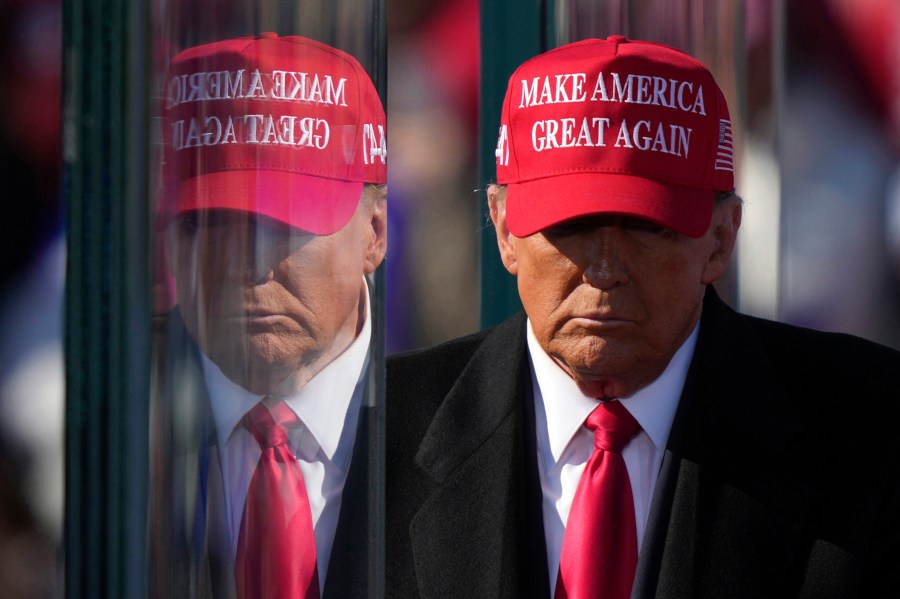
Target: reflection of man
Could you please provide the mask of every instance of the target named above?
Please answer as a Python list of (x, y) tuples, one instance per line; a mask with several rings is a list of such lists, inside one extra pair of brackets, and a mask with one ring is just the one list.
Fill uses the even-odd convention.
[(205, 574), (202, 558), (189, 577), (208, 578), (216, 596), (234, 593), (240, 598), (341, 596), (368, 588), (365, 548), (367, 542), (365, 449), (363, 397), (371, 334), (371, 310), (365, 276), (373, 272), (384, 258), (386, 233), (384, 113), (373, 85), (357, 61), (345, 53), (305, 38), (264, 34), (260, 37), (234, 39), (189, 49), (174, 58), (167, 80), (166, 115), (166, 238), (180, 316), (193, 346), (199, 349), (199, 367), (172, 383), (173, 402), (182, 401), (176, 388), (198, 383), (209, 402), (212, 450), (201, 447), (199, 496), (206, 499), (193, 524), (192, 543), (202, 543), (211, 562)]
[(492, 330), (388, 360), (387, 595), (391, 597), (804, 597), (887, 596), (894, 592), (889, 575), (900, 554), (896, 435), (877, 407), (900, 385), (900, 358), (896, 352), (852, 337), (819, 333), (739, 315), (724, 305), (711, 286), (727, 268), (741, 219), (742, 204), (733, 191), (731, 124), (724, 98), (709, 72), (692, 58), (667, 47), (615, 37), (567, 45), (524, 63), (510, 78), (497, 150), (498, 183), (489, 190), (490, 210), (503, 263), (516, 278), (524, 312)]

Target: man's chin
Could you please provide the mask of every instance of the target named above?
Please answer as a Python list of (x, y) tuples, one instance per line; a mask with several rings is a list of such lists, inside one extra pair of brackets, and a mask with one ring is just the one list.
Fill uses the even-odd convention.
[(295, 368), (300, 365), (309, 363), (315, 360), (320, 351), (312, 336), (305, 331), (288, 331), (281, 329), (253, 332), (248, 333), (245, 338), (246, 358), (249, 365), (256, 370), (264, 371), (269, 370), (278, 371), (284, 368)]
[(243, 364), (240, 368), (232, 369), (230, 373), (223, 371), (232, 381), (251, 392), (259, 394), (268, 394), (274, 392), (281, 387), (284, 383), (296, 371), (296, 366), (265, 361), (254, 360)]
[(577, 368), (570, 370), (570, 374), (584, 395), (601, 399), (613, 399), (629, 397), (656, 379), (664, 371), (665, 364), (654, 366), (648, 358), (635, 363), (619, 363), (614, 360), (607, 360), (601, 363), (595, 363), (587, 365), (581, 365)]
[(302, 367), (300, 359), (293, 356), (285, 355), (270, 351), (255, 351), (252, 345), (248, 346), (248, 353), (238, 356), (231, 355), (227, 357), (212, 358), (224, 375), (240, 386), (254, 393), (265, 394), (275, 391), (289, 378)]
[(575, 382), (584, 395), (601, 399), (612, 399), (630, 396), (649, 382), (637, 375), (644, 372), (639, 361), (636, 365), (632, 359), (619, 359), (623, 354), (618, 344), (605, 342), (598, 346), (594, 343), (589, 343), (579, 348), (583, 351), (569, 353), (569, 360), (556, 360)]
[(612, 399), (616, 399), (630, 395), (629, 386), (623, 382), (613, 378), (602, 377), (598, 378), (581, 379), (577, 378), (574, 379), (580, 390), (585, 396), (603, 400)]

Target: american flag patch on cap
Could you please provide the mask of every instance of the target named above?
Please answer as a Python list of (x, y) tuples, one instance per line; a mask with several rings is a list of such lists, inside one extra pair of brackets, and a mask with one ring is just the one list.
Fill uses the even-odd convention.
[(719, 136), (715, 162), (714, 167), (717, 170), (733, 171), (734, 167), (734, 161), (732, 129), (730, 120), (720, 119), (719, 130)]

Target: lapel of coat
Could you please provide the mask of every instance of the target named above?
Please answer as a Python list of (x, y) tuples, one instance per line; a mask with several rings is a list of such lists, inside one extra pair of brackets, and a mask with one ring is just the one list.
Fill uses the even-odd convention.
[(200, 563), (199, 578), (200, 597), (211, 597), (217, 599), (228, 599), (237, 596), (234, 581), (234, 565), (231, 553), (231, 545), (228, 539), (228, 525), (224, 483), (217, 445), (211, 445), (206, 476), (205, 502), (206, 516), (205, 542), (206, 546)]
[(213, 419), (200, 363), (199, 352), (187, 333), (177, 308), (158, 323), (156, 375), (157, 391), (153, 404), (154, 434), (153, 484), (150, 490), (151, 517), (155, 522), (151, 527), (150, 540), (153, 572), (149, 596), (154, 597), (176, 596), (224, 599), (234, 596), (230, 549), (226, 534), (224, 494)]
[(673, 426), (654, 497), (632, 597), (636, 599), (727, 596), (780, 596), (799, 581), (790, 567), (802, 550), (800, 532), (803, 504), (813, 491), (799, 487), (787, 473), (799, 466), (789, 446), (803, 426), (773, 374), (762, 348), (746, 321), (725, 306), (710, 287), (706, 297), (697, 346)]
[(530, 377), (527, 364), (524, 314), (497, 327), (479, 347), (436, 413), (414, 459), (435, 484), (432, 492), (412, 521), (410, 528), (416, 573), (422, 598), (449, 597), (484, 597), (517, 599), (549, 596), (539, 491), (534, 464), (534, 451), (528, 451), (526, 406), (530, 397)]
[(376, 574), (373, 558), (380, 553), (372, 544), (377, 543), (380, 537), (377, 533), (377, 508), (373, 492), (383, 484), (378, 481), (370, 481), (370, 473), (377, 470), (372, 462), (377, 459), (377, 432), (369, 429), (376, 420), (373, 413), (377, 408), (361, 406), (353, 452), (346, 481), (342, 493), (341, 508), (323, 591), (322, 599), (336, 599), (378, 596), (376, 586), (382, 578)]
[[(363, 374), (365, 381), (353, 449), (346, 480), (341, 493), (341, 506), (321, 599), (339, 599), (361, 597), (377, 597), (383, 594), (384, 564), (380, 557), (384, 555), (383, 529), (384, 499), (384, 405), (381, 398), (370, 399), (376, 390), (374, 373), (371, 362), (374, 357), (370, 354)], [(367, 291), (372, 297), (371, 281), (366, 277)], [(374, 367), (383, 369), (383, 363)]]

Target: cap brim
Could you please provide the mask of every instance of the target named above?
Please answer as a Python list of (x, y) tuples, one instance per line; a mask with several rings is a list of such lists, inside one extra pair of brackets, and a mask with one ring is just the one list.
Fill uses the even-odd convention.
[(631, 175), (599, 173), (577, 173), (560, 175), (507, 185), (506, 208), (507, 225), (511, 233), (517, 237), (525, 237), (566, 220), (594, 214), (621, 214), (650, 220), (685, 236), (696, 238), (704, 235), (710, 224), (714, 199), (714, 191), (662, 183)]
[(356, 210), (364, 186), (362, 182), (337, 180), (281, 171), (253, 169), (249, 170), (233, 170), (210, 173), (190, 178), (179, 184), (171, 215), (195, 211), (219, 209), (234, 210), (268, 217), (305, 231), (318, 235), (328, 235), (336, 232), (346, 225)]

